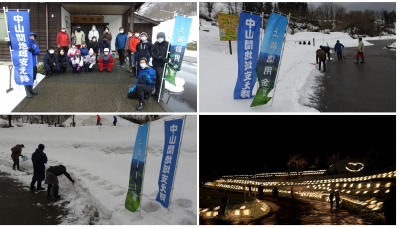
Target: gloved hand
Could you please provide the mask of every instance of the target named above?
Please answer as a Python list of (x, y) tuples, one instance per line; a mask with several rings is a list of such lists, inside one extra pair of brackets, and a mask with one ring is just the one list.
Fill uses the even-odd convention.
[(31, 47), (31, 48), (28, 49), (28, 51), (33, 52), (31, 53), (35, 52), (35, 49)]
[(133, 92), (136, 86), (135, 84), (129, 91), (129, 93)]
[(100, 54), (100, 56), (102, 59), (104, 55), (102, 54)]
[(47, 67), (46, 70), (49, 71), (50, 71), (50, 67)]
[(161, 59), (164, 63), (168, 63), (169, 61), (169, 59), (164, 57), (161, 57)]
[(152, 84), (152, 82), (151, 78), (149, 74), (146, 75), (146, 80), (148, 84)]
[(115, 56), (115, 53), (114, 53), (110, 56), (113, 57)]
[(57, 71), (60, 71), (60, 67), (57, 67)]
[(7, 47), (11, 48), (12, 49), (11, 41), (8, 41), (7, 43)]

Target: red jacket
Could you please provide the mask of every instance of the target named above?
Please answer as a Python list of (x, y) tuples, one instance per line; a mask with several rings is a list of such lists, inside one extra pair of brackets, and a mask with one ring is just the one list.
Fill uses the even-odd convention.
[(140, 41), (140, 39), (135, 37), (132, 37), (130, 41), (130, 49), (132, 53), (136, 51), (137, 42), (138, 44)]
[(70, 40), (69, 36), (67, 32), (62, 32), (60, 29), (60, 31), (57, 35), (57, 44), (58, 44), (62, 47), (68, 46), (70, 44)]
[(97, 120), (101, 120), (100, 116), (98, 114), (97, 116)]

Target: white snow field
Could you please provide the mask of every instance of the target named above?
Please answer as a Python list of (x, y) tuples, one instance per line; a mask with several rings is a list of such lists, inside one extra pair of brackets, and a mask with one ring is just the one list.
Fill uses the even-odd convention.
[[(112, 116), (102, 116), (102, 127), (95, 126), (97, 116), (76, 116), (77, 127), (51, 127), (41, 124), (25, 124), (21, 127), (7, 128), (0, 128), (0, 171), (11, 174), (11, 177), (27, 185), (31, 182), (33, 168), (30, 158), (40, 142), (45, 145), (45, 152), (49, 160), (45, 167), (63, 164), (76, 183), (72, 184), (64, 175), (59, 177), (62, 200), (54, 201), (56, 205), (68, 202), (65, 206), (70, 213), (62, 220), (62, 224), (89, 224), (89, 222), (97, 224), (146, 225), (184, 224), (189, 225), (197, 224), (197, 116), (188, 116), (186, 122), (181, 150), (169, 214), (155, 199), (158, 192), (158, 179), (161, 163), (164, 140), (164, 120), (162, 119), (152, 122), (150, 128), (149, 147), (145, 172), (144, 186), (140, 216), (125, 209), (125, 199), (127, 191), (132, 154), (138, 126), (118, 117), (117, 127), (112, 126)], [(24, 143), (25, 147), (21, 153), (30, 159), (25, 162), (20, 162), (22, 172), (12, 170), (11, 148), (20, 143)], [(69, 125), (70, 120), (66, 120), (65, 125)], [(170, 116), (165, 119), (174, 118)]]
[[(17, 105), (26, 97), (26, 94), (24, 86), (16, 84), (14, 78), (14, 69), (13, 67), (11, 81), (11, 86), (13, 89), (11, 92), (7, 93), (6, 92), (7, 89), (9, 89), (10, 77), (10, 71), (6, 65), (0, 65), (0, 102), (1, 104), (0, 109), (0, 113), (5, 114), (11, 113), (11, 112), (15, 107)], [(44, 75), (38, 73), (37, 78), (35, 82), (34, 87), (44, 78)]]
[[(273, 103), (271, 108), (271, 100), (267, 105), (250, 108), (252, 99), (233, 100), (233, 92), (236, 84), (238, 72), (237, 53), (237, 42), (232, 40), (232, 56), (229, 52), (229, 43), (226, 41), (219, 41), (218, 32), (218, 27), (212, 26), (210, 22), (202, 20), (200, 30), (200, 52), (199, 57), (201, 62), (200, 67), (200, 75), (199, 79), (200, 83), (200, 110), (203, 112), (317, 112), (317, 110), (305, 105), (309, 105), (309, 96), (313, 93), (312, 88), (315, 76), (322, 74), (315, 66), (310, 63), (316, 63), (316, 57), (315, 53), (319, 46), (328, 43), (331, 48), (331, 58), (336, 58), (333, 48), (338, 39), (345, 47), (344, 51), (346, 57), (352, 58), (349, 52), (345, 48), (358, 46), (358, 40), (352, 38), (347, 34), (339, 32), (333, 32), (328, 35), (315, 32), (300, 32), (293, 35), (288, 35), (282, 59), (280, 71), (278, 77), (276, 88), (270, 92), (270, 97), (275, 92)], [(301, 41), (311, 41), (314, 37), (316, 41), (315, 46), (309, 45), (300, 45), (295, 43)], [(253, 89), (253, 95), (255, 95), (258, 86), (257, 82)], [(374, 45), (367, 41), (363, 40), (365, 46)]]

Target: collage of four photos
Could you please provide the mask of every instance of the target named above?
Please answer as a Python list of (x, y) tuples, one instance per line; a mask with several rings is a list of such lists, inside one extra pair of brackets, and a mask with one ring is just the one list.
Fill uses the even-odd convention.
[(0, 115), (0, 225), (151, 225), (155, 227), (162, 225), (321, 225), (396, 225), (396, 2), (91, 2), (0, 2)]

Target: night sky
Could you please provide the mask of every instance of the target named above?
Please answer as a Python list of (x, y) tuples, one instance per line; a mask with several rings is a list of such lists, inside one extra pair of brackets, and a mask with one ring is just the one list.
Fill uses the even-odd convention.
[(295, 115), (288, 116), (258, 115), (247, 116), (241, 115), (219, 116), (200, 115), (200, 181), (203, 177), (207, 181), (219, 178), (224, 175), (237, 174), (254, 174), (256, 169), (258, 174), (264, 172), (288, 171), (286, 163), (290, 154), (301, 153), (307, 157), (309, 163), (314, 163), (314, 157), (320, 158), (319, 169), (327, 169), (329, 165), (325, 164), (327, 156), (334, 153), (340, 152), (340, 158), (344, 159), (348, 157), (354, 158), (361, 157), (372, 149), (379, 153), (381, 158), (389, 165), (395, 164), (396, 158), (396, 119), (395, 115), (387, 116), (365, 115), (360, 116), (324, 115)]

